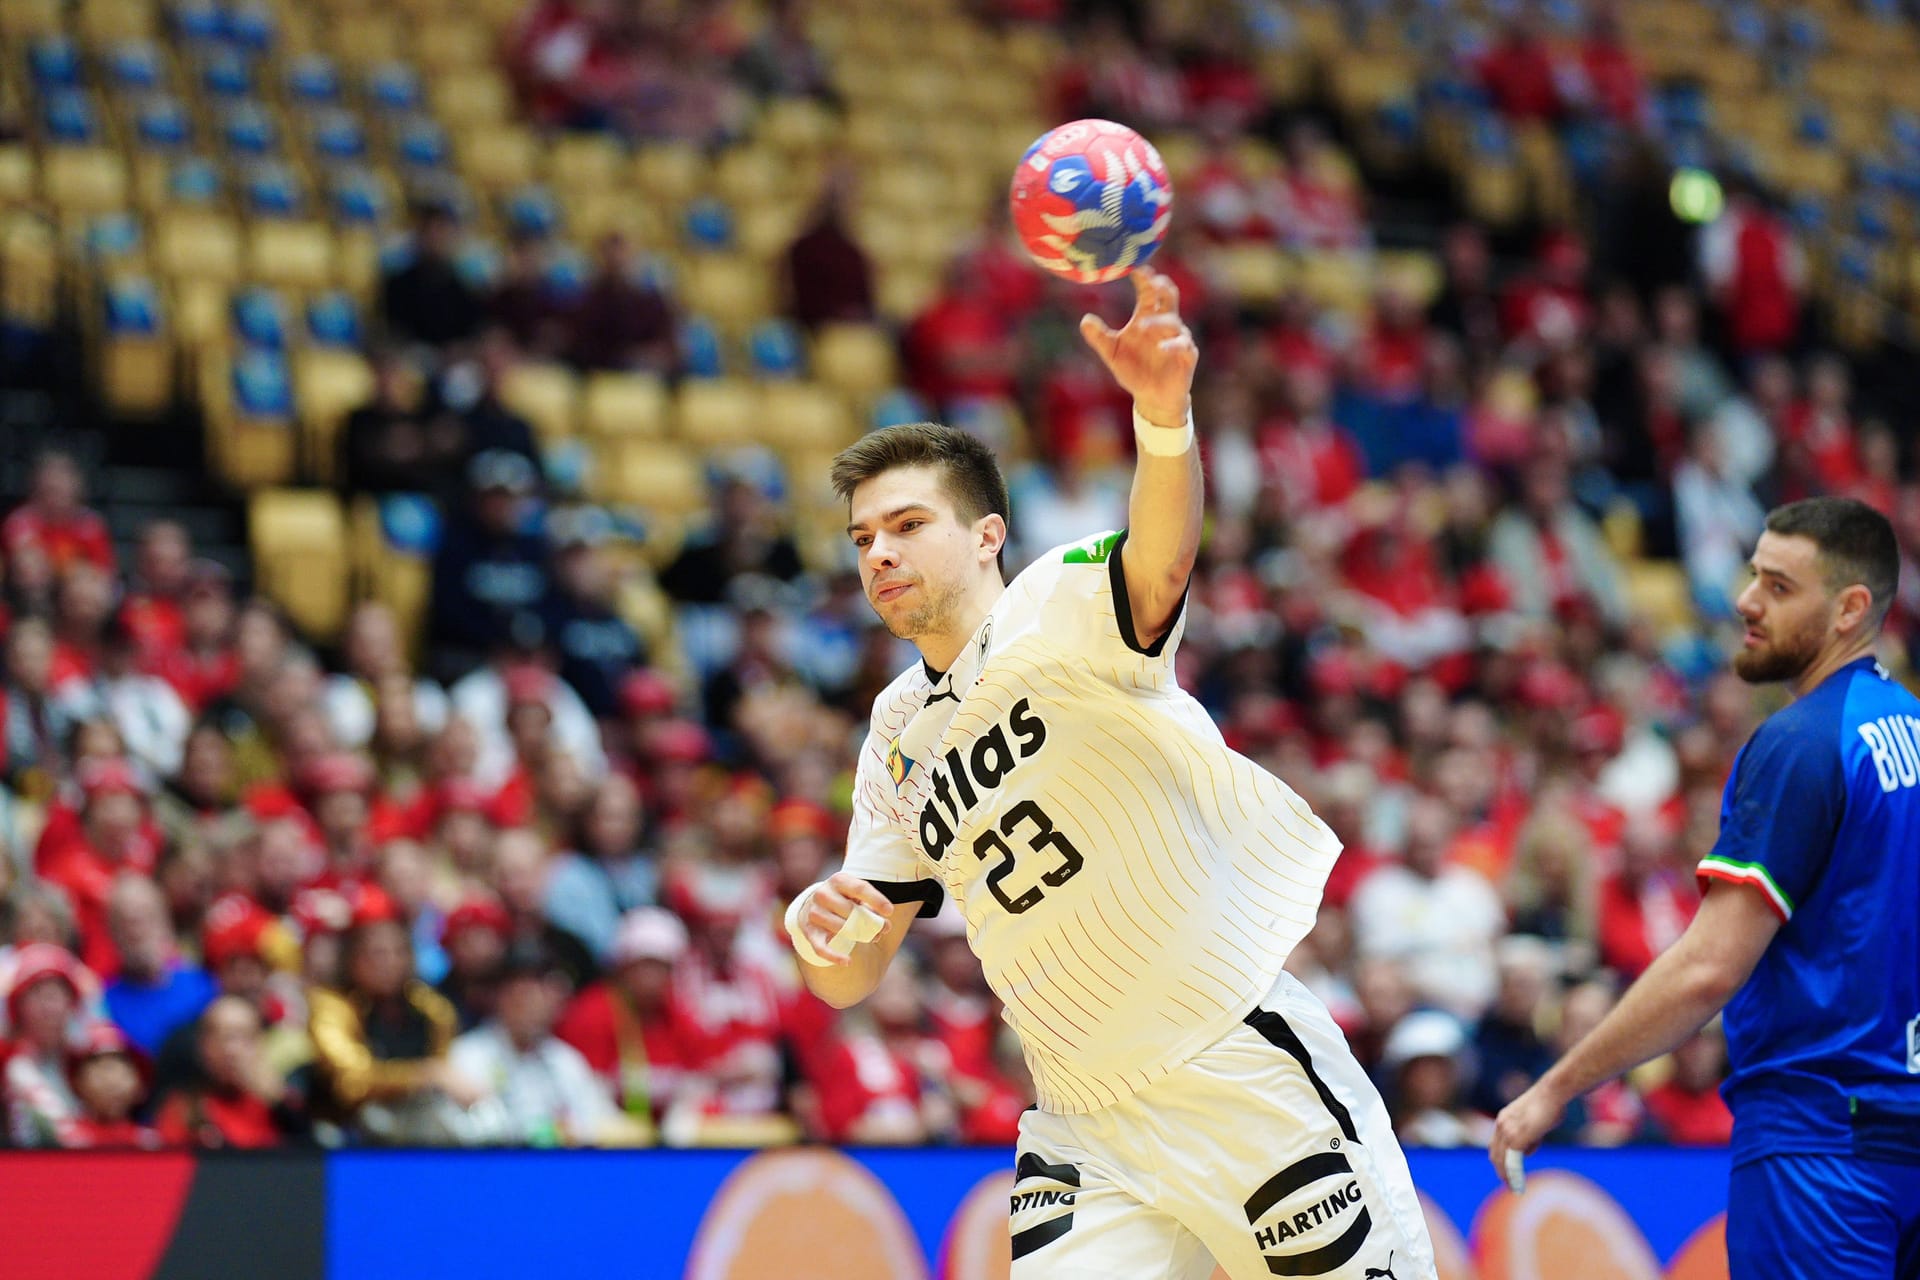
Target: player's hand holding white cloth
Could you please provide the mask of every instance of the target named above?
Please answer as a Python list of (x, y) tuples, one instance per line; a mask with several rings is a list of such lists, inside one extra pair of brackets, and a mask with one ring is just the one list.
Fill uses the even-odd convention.
[(818, 966), (847, 964), (856, 945), (868, 942), (883, 932), (894, 910), (892, 903), (869, 882), (847, 872), (839, 872), (802, 893), (789, 907), (784, 922), (802, 961)]
[(1524, 1172), (1521, 1157), (1536, 1150), (1545, 1137), (1561, 1120), (1567, 1104), (1543, 1081), (1538, 1082), (1500, 1112), (1490, 1147), (1490, 1157), (1496, 1170), (1510, 1188), (1517, 1193), (1524, 1187)]

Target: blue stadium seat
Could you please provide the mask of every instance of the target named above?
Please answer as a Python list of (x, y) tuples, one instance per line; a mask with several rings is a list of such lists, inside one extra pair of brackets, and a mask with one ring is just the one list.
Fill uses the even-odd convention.
[(212, 0), (176, 0), (168, 9), (173, 29), (186, 42), (217, 42), (225, 36), (225, 19), (218, 5)]
[(164, 150), (184, 147), (190, 143), (192, 131), (191, 118), (181, 102), (169, 96), (155, 95), (144, 100), (136, 111), (135, 130), (137, 139), (143, 148)]
[(333, 184), (333, 215), (342, 225), (377, 226), (384, 221), (389, 201), (385, 188), (371, 172), (360, 168), (344, 168), (336, 172)]
[(307, 334), (313, 345), (357, 349), (363, 344), (363, 334), (357, 307), (351, 295), (343, 291), (335, 290), (318, 294), (309, 299), (306, 308)]
[(169, 197), (177, 203), (200, 206), (215, 204), (220, 200), (224, 184), (219, 168), (204, 156), (185, 156), (175, 163), (169, 172), (167, 186)]
[(299, 216), (303, 210), (304, 200), (300, 178), (290, 166), (277, 161), (249, 165), (243, 184), (248, 210), (255, 217), (282, 218)]
[(247, 349), (240, 353), (232, 368), (232, 392), (236, 410), (245, 417), (290, 418), (294, 407), (293, 391), (286, 361), (280, 353), (259, 349)]
[(250, 287), (235, 294), (232, 303), (232, 317), (235, 331), (242, 341), (252, 347), (271, 352), (283, 352), (287, 342), (287, 322), (285, 301), (277, 290), (260, 287)]
[(368, 95), (375, 104), (384, 110), (399, 112), (412, 112), (421, 108), (423, 95), (418, 77), (410, 65), (390, 61), (377, 67), (369, 74), (367, 86)]
[(132, 213), (122, 211), (97, 217), (88, 224), (85, 237), (87, 253), (94, 258), (119, 258), (138, 252), (142, 243), (141, 223)]
[(1801, 142), (1815, 146), (1826, 146), (1832, 143), (1832, 123), (1826, 112), (1819, 107), (1808, 105), (1801, 110), (1796, 121), (1796, 135)]
[(479, 239), (470, 239), (457, 250), (454, 256), (455, 270), (468, 285), (477, 289), (491, 289), (501, 277), (503, 266), (501, 254), (491, 242)]
[(544, 266), (543, 280), (552, 292), (562, 297), (576, 297), (585, 291), (591, 272), (590, 264), (584, 254), (572, 244), (559, 244), (550, 249)]
[(224, 46), (217, 46), (207, 52), (200, 67), (199, 78), (203, 89), (210, 96), (221, 99), (234, 99), (247, 97), (252, 93), (254, 78), (252, 65), (249, 59), (237, 50)]
[(560, 209), (551, 192), (539, 185), (520, 189), (510, 194), (504, 202), (505, 221), (510, 232), (525, 236), (547, 237), (557, 233), (561, 220)]
[(1864, 195), (1857, 201), (1854, 212), (1854, 223), (1857, 234), (1865, 241), (1872, 245), (1886, 245), (1892, 241), (1896, 232), (1894, 211), (1886, 197), (1875, 195)]
[(1802, 192), (1792, 198), (1788, 211), (1791, 222), (1800, 231), (1809, 235), (1817, 235), (1825, 229), (1828, 219), (1825, 201), (1814, 193)]
[(325, 160), (360, 160), (366, 155), (366, 138), (357, 118), (350, 112), (336, 108), (321, 111), (314, 117), (311, 136), (314, 151)]
[(151, 90), (159, 88), (164, 76), (164, 62), (157, 46), (147, 41), (127, 41), (115, 45), (105, 56), (105, 65), (115, 87), (132, 90)]
[(228, 148), (243, 155), (263, 156), (278, 149), (278, 129), (273, 119), (259, 103), (254, 101), (244, 101), (235, 104), (223, 114), (222, 136)]
[(79, 49), (71, 39), (63, 35), (53, 35), (34, 40), (28, 49), (28, 66), (35, 87), (41, 92), (78, 88), (82, 82), (83, 70)]
[(1876, 265), (1874, 253), (1870, 246), (1849, 240), (1841, 249), (1836, 259), (1836, 266), (1840, 277), (1850, 283), (1861, 286), (1872, 285), (1876, 276)]
[(783, 318), (772, 318), (757, 325), (749, 336), (748, 347), (755, 374), (770, 378), (791, 378), (800, 376), (804, 370), (804, 349), (799, 333), (791, 322)]
[(240, 47), (255, 53), (265, 53), (274, 46), (276, 30), (273, 12), (267, 5), (255, 3), (231, 4), (226, 12), (224, 27), (226, 37)]
[(1911, 155), (1920, 155), (1920, 114), (1907, 110), (1899, 110), (1890, 114), (1889, 127), (1896, 144)]
[(430, 556), (438, 549), (442, 527), (440, 511), (432, 500), (422, 495), (388, 495), (380, 499), (379, 512), (381, 530), (388, 544), (397, 550), (411, 555)]
[(340, 96), (340, 84), (337, 72), (332, 62), (323, 55), (307, 54), (294, 59), (287, 65), (286, 84), (291, 97), (309, 106), (336, 103)]
[(725, 375), (726, 367), (722, 341), (716, 327), (703, 317), (689, 315), (679, 327), (678, 332), (681, 363), (686, 376), (694, 378), (717, 378)]
[(691, 202), (685, 216), (685, 232), (689, 241), (696, 247), (716, 250), (730, 247), (734, 237), (734, 220), (730, 209), (721, 201), (712, 197), (703, 197)]
[(870, 426), (875, 429), (893, 425), (930, 420), (933, 416), (931, 409), (916, 393), (904, 388), (898, 388), (883, 394), (876, 399), (870, 414)]
[(1474, 118), (1470, 134), (1471, 147), (1483, 159), (1500, 161), (1511, 160), (1514, 154), (1513, 140), (1504, 122), (1496, 116), (1485, 114)]
[(425, 117), (416, 117), (407, 121), (399, 127), (397, 138), (397, 152), (403, 163), (421, 168), (437, 168), (446, 164), (449, 154), (449, 145), (446, 134), (436, 121)]
[(1784, 30), (1789, 44), (1796, 49), (1807, 52), (1819, 52), (1826, 44), (1824, 26), (1815, 14), (1804, 8), (1789, 10), (1784, 23)]
[(107, 332), (114, 337), (156, 337), (160, 331), (162, 310), (158, 290), (152, 281), (143, 277), (110, 279), (103, 288), (104, 323)]
[(43, 121), (47, 137), (56, 144), (83, 145), (93, 143), (99, 136), (100, 126), (92, 101), (82, 90), (59, 90), (46, 96), (43, 106)]
[(1727, 16), (1727, 29), (1734, 42), (1749, 51), (1758, 52), (1766, 47), (1771, 37), (1771, 21), (1766, 11), (1754, 4), (1742, 4), (1735, 7)]

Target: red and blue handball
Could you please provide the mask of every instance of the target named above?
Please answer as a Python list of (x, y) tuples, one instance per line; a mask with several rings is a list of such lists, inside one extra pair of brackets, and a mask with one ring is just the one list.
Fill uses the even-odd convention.
[(1077, 283), (1103, 283), (1119, 279), (1151, 257), (1165, 236), (1172, 215), (1172, 186), (1158, 151), (1134, 130), (1106, 119), (1085, 119), (1058, 126), (1029, 147), (1014, 175), (1010, 193), (1011, 218), (1023, 244), (1038, 266)]

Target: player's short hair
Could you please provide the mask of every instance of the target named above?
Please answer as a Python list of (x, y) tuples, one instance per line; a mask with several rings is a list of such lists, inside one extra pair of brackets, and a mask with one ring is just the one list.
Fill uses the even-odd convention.
[(1871, 596), (1870, 625), (1877, 626), (1883, 621), (1893, 601), (1898, 582), (1899, 550), (1892, 524), (1884, 514), (1858, 499), (1824, 496), (1795, 501), (1772, 510), (1764, 528), (1775, 535), (1805, 537), (1815, 543), (1826, 585), (1833, 593), (1855, 584), (1866, 586)]
[(942, 469), (945, 490), (961, 520), (970, 523), (988, 514), (1009, 517), (1008, 489), (992, 450), (977, 438), (961, 430), (929, 421), (890, 426), (870, 433), (840, 452), (832, 462), (830, 476), (836, 495), (849, 502), (856, 486), (896, 468), (926, 465)]

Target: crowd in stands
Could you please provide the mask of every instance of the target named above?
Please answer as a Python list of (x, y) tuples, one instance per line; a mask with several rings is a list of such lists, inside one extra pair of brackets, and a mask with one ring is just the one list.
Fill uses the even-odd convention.
[[(3, 835), (0, 889), (4, 1142), (24, 1146), (267, 1146), (284, 1143), (1011, 1142), (1031, 1087), (952, 906), (922, 924), (870, 1001), (838, 1013), (805, 992), (778, 920), (788, 900), (836, 867), (869, 702), (913, 655), (874, 624), (848, 555), (822, 564), (795, 537), (797, 479), (751, 450), (715, 460), (712, 518), (654, 573), (620, 551), (621, 517), (576, 501), (527, 424), (495, 396), (502, 372), (525, 355), (679, 375), (678, 315), (619, 236), (603, 240), (589, 287), (565, 300), (546, 293), (525, 239), (488, 295), (454, 268), (455, 212), (424, 204), (408, 259), (382, 282), (378, 391), (342, 432), (343, 480), (355, 492), (428, 495), (442, 516), (423, 644), (380, 603), (358, 604), (337, 647), (319, 650), (166, 520), (147, 525), (123, 567), (70, 459), (49, 452), (4, 526)], [(1445, 276), (1431, 300), (1389, 275), (1356, 316), (1288, 297), (1248, 310), (1210, 275), (1215, 249), (1249, 242), (1366, 253), (1376, 237), (1360, 172), (1321, 122), (1275, 114), (1231, 39), (1179, 50), (1095, 4), (1054, 87), (1058, 112), (1198, 127), (1213, 141), (1156, 264), (1175, 280), (1204, 355), (1196, 405), (1212, 513), (1177, 669), (1236, 747), (1302, 793), (1345, 842), (1317, 927), (1289, 962), (1344, 1027), (1411, 1144), (1482, 1143), (1493, 1115), (1584, 1033), (1690, 920), (1732, 757), (1767, 705), (1724, 667), (1733, 596), (1769, 503), (1820, 492), (1858, 495), (1893, 515), (1909, 559), (1920, 550), (1911, 440), (1857, 411), (1846, 362), (1807, 346), (1790, 231), (1744, 188), (1667, 279), (1621, 273), (1618, 245), (1550, 226), (1509, 266), (1472, 222), (1441, 228)], [(1125, 289), (1079, 290), (1042, 276), (995, 225), (961, 253), (936, 298), (898, 334), (912, 412), (969, 426), (1004, 448), (1014, 495), (1012, 571), (1047, 547), (1125, 522), (1130, 408), (1070, 331), (1082, 310), (1125, 307)], [(648, 26), (641, 6), (550, 0), (534, 6), (505, 55), (529, 114), (545, 125), (714, 142), (757, 95), (834, 95), (795, 4), (752, 41), (721, 25)], [(1634, 67), (1602, 6), (1571, 58), (1518, 19), (1476, 66), (1499, 109), (1520, 120), (1597, 114), (1630, 131), (1646, 110)], [(1556, 1141), (1724, 1143), (1723, 1046), (1711, 1029), (1654, 1067), (1575, 1104)], [(783, 262), (795, 324), (873, 317), (873, 275), (835, 183)], [(1920, 613), (1920, 566), (1908, 563), (1885, 658), (1908, 672)], [(1655, 609), (1635, 583), (1643, 552), (1680, 560), (1685, 598)], [(1242, 172), (1231, 140), (1255, 129), (1285, 144), (1279, 174)], [(1045, 3), (984, 5), (1000, 21), (1067, 18)]]

